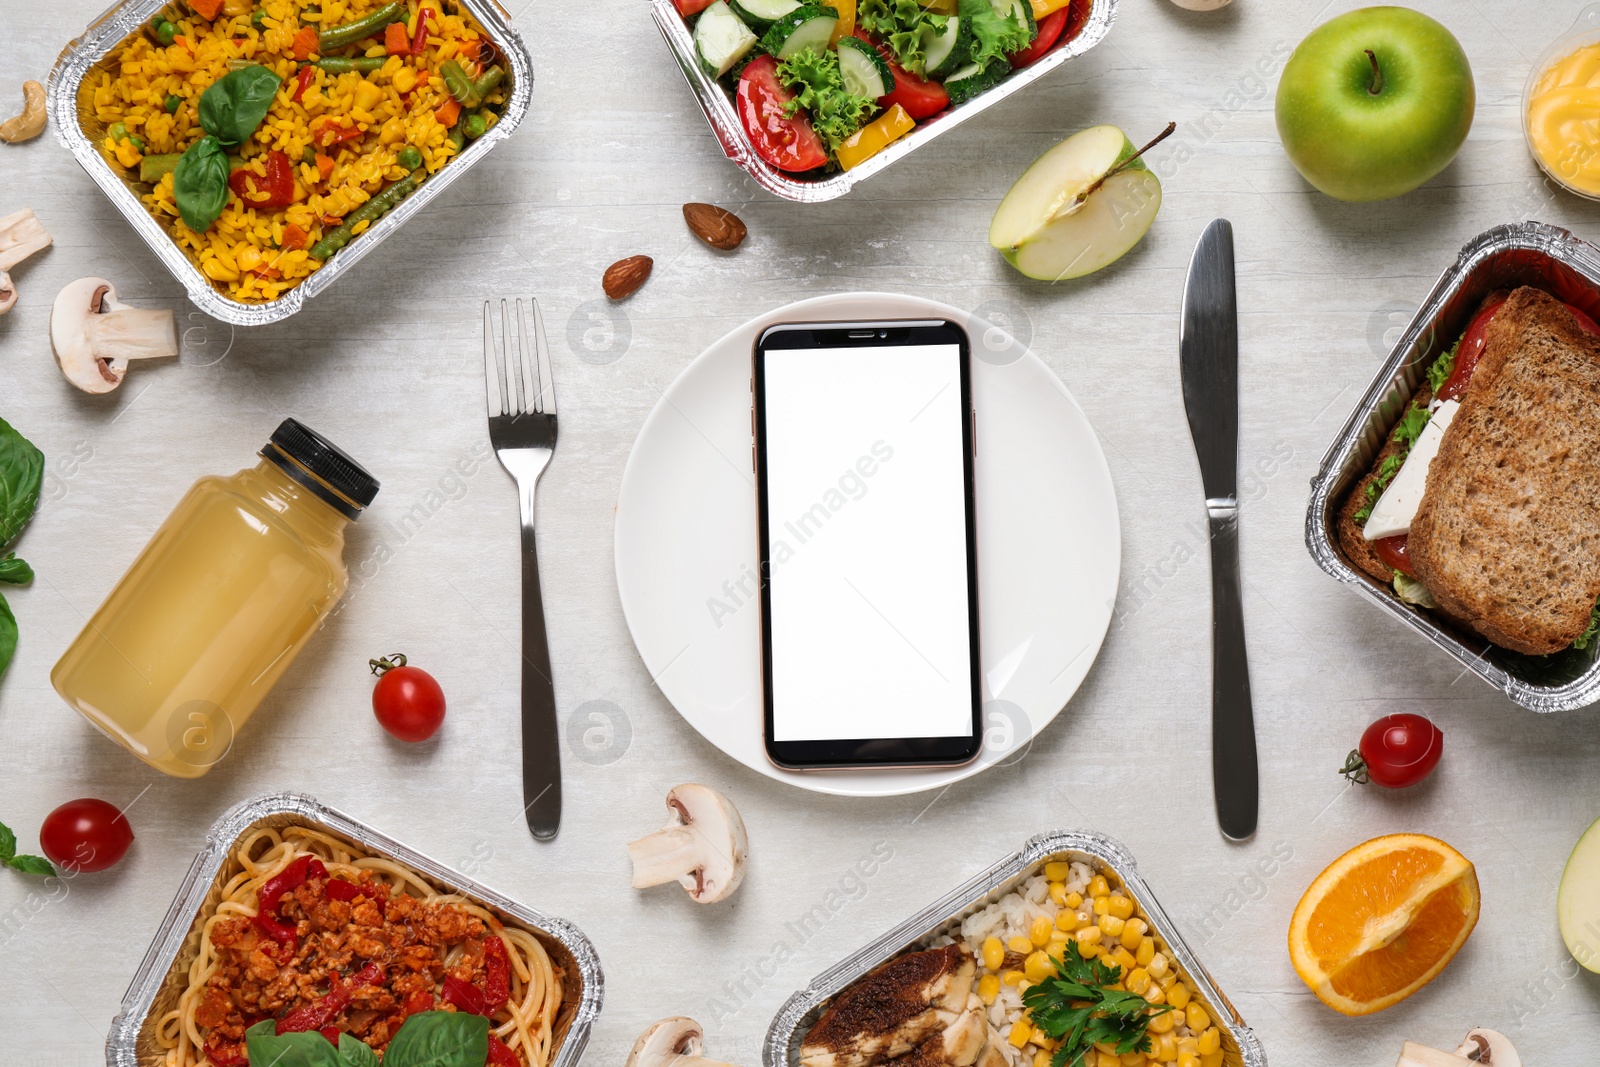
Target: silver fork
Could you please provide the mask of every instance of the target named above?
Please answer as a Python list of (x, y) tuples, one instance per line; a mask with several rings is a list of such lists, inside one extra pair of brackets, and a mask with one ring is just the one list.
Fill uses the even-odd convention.
[(498, 302), (503, 354), (498, 354), (491, 301), (484, 304), (484, 350), (489, 437), (501, 463), (516, 481), (519, 489), (522, 544), (522, 641), (521, 710), (524, 816), (535, 839), (552, 840), (559, 830), (562, 796), (557, 714), (537, 558), (535, 523), (535, 494), (538, 481), (552, 458), (557, 438), (557, 416), (549, 350), (537, 301), (530, 298), (534, 328), (532, 346), (522, 300)]

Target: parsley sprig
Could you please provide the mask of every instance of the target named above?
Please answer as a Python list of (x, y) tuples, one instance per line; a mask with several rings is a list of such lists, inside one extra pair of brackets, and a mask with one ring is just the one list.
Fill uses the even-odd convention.
[(1149, 1019), (1172, 1009), (1170, 1005), (1151, 1005), (1139, 994), (1111, 988), (1121, 978), (1122, 967), (1083, 957), (1075, 941), (1068, 941), (1062, 958), (1055, 962), (1056, 975), (1028, 988), (1022, 999), (1030, 1011), (1033, 1025), (1051, 1039), (1061, 1041), (1052, 1059), (1052, 1067), (1082, 1067), (1096, 1044), (1113, 1044), (1119, 1054), (1151, 1051), (1151, 1041), (1147, 1031)]

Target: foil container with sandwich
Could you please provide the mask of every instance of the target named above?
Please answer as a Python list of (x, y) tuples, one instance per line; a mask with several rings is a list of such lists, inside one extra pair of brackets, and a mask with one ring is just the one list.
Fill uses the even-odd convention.
[(800, 1067), (802, 1041), (835, 997), (877, 967), (911, 950), (924, 948), (963, 919), (1021, 886), (1051, 861), (1083, 862), (1128, 894), (1150, 925), (1150, 935), (1171, 959), (1180, 977), (1196, 991), (1211, 1011), (1220, 1033), (1225, 1067), (1266, 1067), (1266, 1053), (1257, 1037), (1193, 953), (1138, 872), (1136, 863), (1124, 847), (1105, 835), (1084, 831), (1054, 831), (1031, 838), (1021, 849), (924, 908), (813, 979), (807, 987), (789, 997), (772, 1020), (763, 1044), (763, 1067)]
[(503, 55), (508, 69), (509, 94), (501, 117), (490, 129), (296, 287), (267, 303), (234, 300), (216, 287), (173, 240), (139, 199), (148, 188), (112, 169), (97, 146), (107, 132), (90, 111), (80, 106), (80, 89), (86, 77), (132, 35), (140, 32), (153, 16), (168, 6), (171, 0), (124, 0), (105, 11), (62, 51), (52, 70), (47, 89), (47, 117), (57, 136), (186, 291), (193, 305), (209, 316), (237, 326), (265, 325), (283, 320), (299, 311), (306, 301), (322, 293), (413, 216), (427, 210), (432, 201), (513, 132), (528, 110), (533, 84), (531, 56), (506, 11), (493, 0), (452, 0), (479, 22)]
[(652, 17), (676, 60), (702, 112), (726, 155), (751, 175), (760, 187), (785, 199), (801, 203), (833, 200), (846, 194), (855, 184), (883, 170), (928, 142), (1043, 77), (1066, 62), (1089, 51), (1106, 37), (1116, 16), (1117, 0), (1093, 0), (1089, 16), (1077, 36), (1023, 69), (1014, 71), (997, 85), (928, 119), (920, 120), (910, 132), (854, 168), (817, 179), (790, 175), (768, 164), (758, 156), (728, 94), (719, 81), (702, 67), (688, 26), (672, 0), (649, 0)]
[(405, 865), (438, 888), (454, 893), (494, 913), (503, 922), (533, 931), (564, 975), (563, 1001), (556, 1018), (550, 1067), (577, 1067), (603, 1000), (603, 974), (592, 942), (571, 922), (531, 909), (415, 851), (383, 833), (303, 794), (269, 794), (241, 803), (223, 815), (210, 830), (204, 848), (197, 855), (129, 987), (105, 1043), (107, 1067), (158, 1067), (165, 1057), (155, 1035), (161, 1016), (176, 1008), (199, 944), (203, 915), (221, 899), (223, 887), (238, 870), (235, 852), (241, 840), (258, 829), (306, 826), (344, 840), (361, 849)]
[(1527, 656), (1494, 645), (1470, 630), (1455, 626), (1442, 615), (1410, 604), (1352, 564), (1340, 547), (1337, 526), (1339, 506), (1350, 488), (1364, 476), (1436, 356), (1453, 346), (1488, 293), (1525, 285), (1536, 287), (1593, 315), (1600, 314), (1600, 249), (1557, 227), (1535, 222), (1497, 226), (1471, 239), (1434, 286), (1328, 450), (1313, 481), (1305, 528), (1306, 544), (1314, 560), (1326, 572), (1452, 656), (1463, 667), (1529, 710), (1544, 712), (1576, 709), (1600, 700), (1600, 666), (1593, 643), (1587, 651), (1571, 649), (1548, 656)]

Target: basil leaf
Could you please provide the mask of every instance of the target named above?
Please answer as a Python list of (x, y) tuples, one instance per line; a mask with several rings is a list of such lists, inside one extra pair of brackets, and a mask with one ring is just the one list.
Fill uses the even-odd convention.
[(341, 1033), (339, 1039), (338, 1054), (341, 1067), (379, 1067), (380, 1062), (376, 1052), (352, 1034)]
[(18, 628), (15, 618), (3, 596), (0, 596), (0, 677), (4, 674), (14, 655), (18, 639)]
[(265, 66), (251, 65), (229, 73), (215, 82), (202, 93), (199, 105), (199, 119), (202, 129), (219, 140), (225, 146), (237, 146), (248, 140), (263, 120), (281, 83), (279, 77)]
[(383, 1067), (484, 1067), (488, 1054), (489, 1019), (464, 1012), (429, 1011), (410, 1016), (388, 1044), (383, 1059)]
[(0, 822), (0, 862), (8, 862), (16, 855), (16, 838), (14, 832), (4, 824)]
[(44, 458), (41, 451), (1, 418), (0, 420), (0, 549), (4, 549), (14, 541), (31, 517), (37, 505), (42, 484)]
[(270, 1019), (254, 1025), (246, 1030), (246, 1051), (250, 1063), (271, 1065), (271, 1067), (341, 1067), (340, 1056), (332, 1044), (317, 1031), (276, 1034), (276, 1022)]
[(185, 151), (177, 163), (174, 174), (174, 196), (183, 221), (197, 233), (204, 233), (221, 214), (229, 199), (229, 164), (222, 145), (215, 137), (206, 136)]
[(21, 585), (33, 581), (34, 573), (31, 566), (11, 553), (0, 559), (0, 583), (4, 583)]
[(41, 857), (30, 855), (18, 855), (6, 861), (7, 866), (24, 873), (52, 877), (57, 873), (49, 861)]

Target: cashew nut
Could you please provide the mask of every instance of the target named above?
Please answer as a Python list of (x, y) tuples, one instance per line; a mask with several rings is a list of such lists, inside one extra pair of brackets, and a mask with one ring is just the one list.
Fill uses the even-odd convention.
[(11, 143), (23, 142), (38, 136), (46, 127), (45, 87), (37, 81), (30, 80), (23, 83), (24, 108), (20, 114), (0, 124), (0, 140)]

